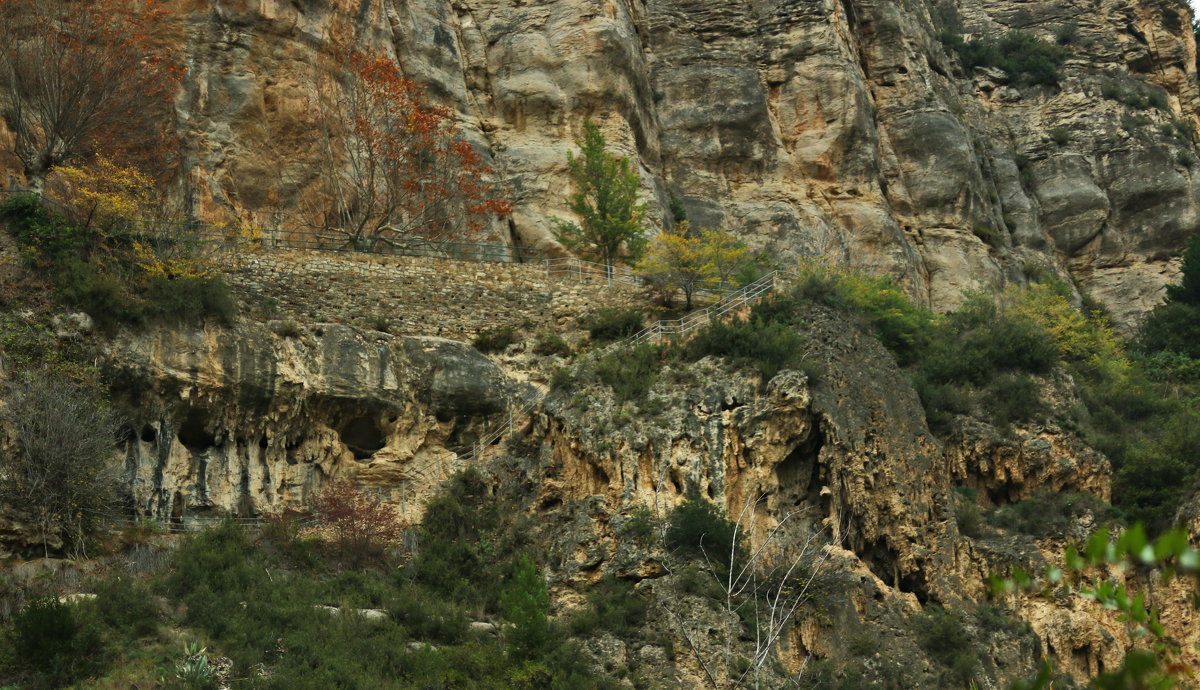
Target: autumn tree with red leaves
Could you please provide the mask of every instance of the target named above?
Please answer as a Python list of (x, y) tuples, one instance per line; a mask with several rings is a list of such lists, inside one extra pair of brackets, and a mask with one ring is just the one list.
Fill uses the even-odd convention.
[(342, 233), (355, 248), (376, 248), (415, 237), (443, 239), (478, 238), (496, 215), (507, 215), (513, 208), (481, 155), (457, 134), (450, 109), (432, 102), (422, 85), (402, 76), (396, 64), (386, 57), (370, 57), (356, 53), (346, 61), (341, 85), (329, 79), (322, 89), (320, 120), (323, 128), (317, 187), (303, 211), (307, 221), (323, 231)]
[(364, 493), (351, 482), (340, 479), (327, 485), (313, 497), (311, 505), (321, 525), (328, 530), (331, 542), (347, 560), (360, 565), (370, 558), (381, 554), (386, 547), (400, 541), (406, 526), (394, 507)]
[(185, 70), (161, 48), (168, 16), (157, 0), (136, 3), (125, 0), (0, 0), (0, 114), (15, 137), (8, 152), (18, 160), (29, 185), (40, 192), (47, 174), (55, 168), (100, 153), (123, 164), (135, 165), (160, 177), (177, 148), (171, 133), (172, 101)]

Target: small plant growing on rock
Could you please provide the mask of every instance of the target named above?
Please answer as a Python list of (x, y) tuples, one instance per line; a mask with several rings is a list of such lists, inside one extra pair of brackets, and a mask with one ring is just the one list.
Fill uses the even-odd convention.
[(284, 338), (300, 338), (303, 334), (303, 328), (299, 323), (291, 319), (274, 321), (269, 324), (269, 328), (277, 335)]
[(563, 357), (569, 357), (572, 351), (570, 346), (562, 337), (555, 333), (544, 333), (539, 335), (533, 349), (534, 354), (542, 356), (548, 356), (555, 355)]
[(520, 337), (516, 329), (510, 325), (496, 328), (483, 330), (474, 338), (473, 345), (481, 352), (487, 354), (501, 352), (513, 344), (519, 341)]

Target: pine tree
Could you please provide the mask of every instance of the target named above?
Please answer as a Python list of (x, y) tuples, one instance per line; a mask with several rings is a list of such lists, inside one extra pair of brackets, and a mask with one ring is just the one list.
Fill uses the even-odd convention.
[(605, 141), (598, 127), (589, 120), (585, 125), (584, 141), (578, 143), (581, 155), (568, 154), (568, 172), (577, 191), (570, 197), (569, 207), (579, 217), (581, 222), (557, 221), (556, 238), (571, 251), (610, 267), (618, 260), (631, 263), (637, 260), (645, 250), (644, 225), (645, 206), (638, 201), (639, 179), (626, 158), (615, 156), (607, 151)]

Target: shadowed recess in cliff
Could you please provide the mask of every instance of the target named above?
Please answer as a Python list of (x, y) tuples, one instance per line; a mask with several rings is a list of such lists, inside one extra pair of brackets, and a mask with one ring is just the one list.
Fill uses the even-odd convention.
[(193, 408), (186, 415), (177, 432), (178, 441), (192, 453), (202, 453), (216, 445), (215, 436), (206, 429), (205, 416), (201, 410)]
[(341, 441), (353, 452), (355, 459), (365, 459), (369, 458), (386, 445), (386, 437), (376, 421), (368, 416), (354, 418), (344, 424), (341, 429), (340, 434)]

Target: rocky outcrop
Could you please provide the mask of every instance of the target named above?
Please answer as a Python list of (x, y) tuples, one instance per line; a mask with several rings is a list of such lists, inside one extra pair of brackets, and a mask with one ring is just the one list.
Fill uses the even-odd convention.
[[(495, 469), (500, 485), (524, 471), (535, 473), (518, 491), (553, 529), (545, 538), (554, 577), (568, 593), (604, 574), (634, 580), (664, 606), (679, 606), (689, 624), (710, 632), (698, 644), (710, 644), (728, 622), (678, 597), (678, 572), (663, 553), (649, 553), (621, 535), (640, 509), (661, 519), (688, 497), (708, 498), (744, 527), (753, 550), (765, 546), (776, 556), (810, 545), (802, 567), (817, 574), (814, 597), (801, 614), (779, 658), (794, 673), (807, 656), (853, 658), (853, 635), (872, 639), (879, 652), (861, 667), (865, 683), (902, 678), (899, 687), (956, 687), (928, 657), (915, 632), (921, 612), (937, 602), (961, 612), (981, 668), (979, 680), (999, 687), (1030, 672), (1029, 660), (1047, 652), (1067, 660), (1061, 668), (1081, 679), (1120, 660), (1125, 644), (1120, 625), (1086, 602), (1031, 599), (1009, 602), (1030, 628), (999, 613), (979, 613), (989, 600), (987, 578), (1014, 566), (1038, 573), (1060, 555), (1061, 544), (1041, 546), (1030, 537), (985, 528), (968, 536), (959, 530), (958, 508), (968, 487), (984, 506), (1005, 505), (1027, 498), (1040, 488), (1108, 496), (1110, 471), (1107, 460), (1053, 424), (1003, 431), (963, 419), (953, 437), (940, 441), (927, 430), (921, 404), (909, 380), (872, 334), (819, 307), (803, 314), (810, 358), (824, 365), (811, 376), (790, 370), (766, 382), (710, 359), (694, 364), (668, 363), (645, 398), (623, 404), (591, 376), (588, 363), (576, 366), (576, 384), (553, 391), (545, 401), (545, 417), (532, 432), (544, 442), (531, 458)], [(665, 612), (662, 624), (676, 630), (680, 624)], [(676, 666), (680, 673), (700, 673), (683, 661)], [(781, 532), (768, 541), (768, 533), (782, 524)], [(667, 686), (687, 687), (685, 678)]]
[[(991, 290), (1044, 273), (1070, 278), (1127, 326), (1160, 298), (1184, 236), (1200, 227), (1193, 134), (1198, 110), (1195, 44), (1186, 3), (1163, 0), (1038, 1), (926, 0), (911, 3), (865, 0), (568, 0), (517, 4), (492, 0), (388, 0), (370, 3), (172, 0), (175, 36), (190, 68), (177, 104), (197, 210), (211, 217), (252, 214), (269, 223), (271, 208), (296, 204), (308, 183), (316, 88), (344, 46), (394, 55), (408, 73), (452, 105), (468, 139), (489, 153), (512, 187), (516, 209), (502, 234), (525, 245), (552, 246), (553, 219), (566, 215), (565, 158), (587, 117), (601, 124), (614, 151), (633, 157), (655, 224), (665, 223), (673, 196), (697, 225), (721, 225), (780, 256), (820, 255), (899, 278), (918, 299), (941, 310), (956, 305), (964, 288)], [(1065, 45), (1068, 52), (1059, 86), (1019, 85), (998, 69), (966, 69), (937, 37), (955, 15), (965, 38), (996, 37), (1016, 28)]]
[(455, 468), (457, 455), (481, 436), (489, 420), (498, 420), (522, 391), (483, 356), (465, 344), (438, 338), (405, 338), (330, 324), (312, 326), (281, 338), (262, 326), (241, 326), (232, 330), (159, 330), (119, 338), (109, 346), (106, 367), (116, 385), (117, 403), (126, 411), (129, 431), (124, 450), (132, 505), (138, 514), (186, 522), (187, 516), (231, 514), (251, 516), (288, 508), (303, 510), (311, 493), (329, 478), (349, 478), (406, 508), (415, 491), (422, 492)]

